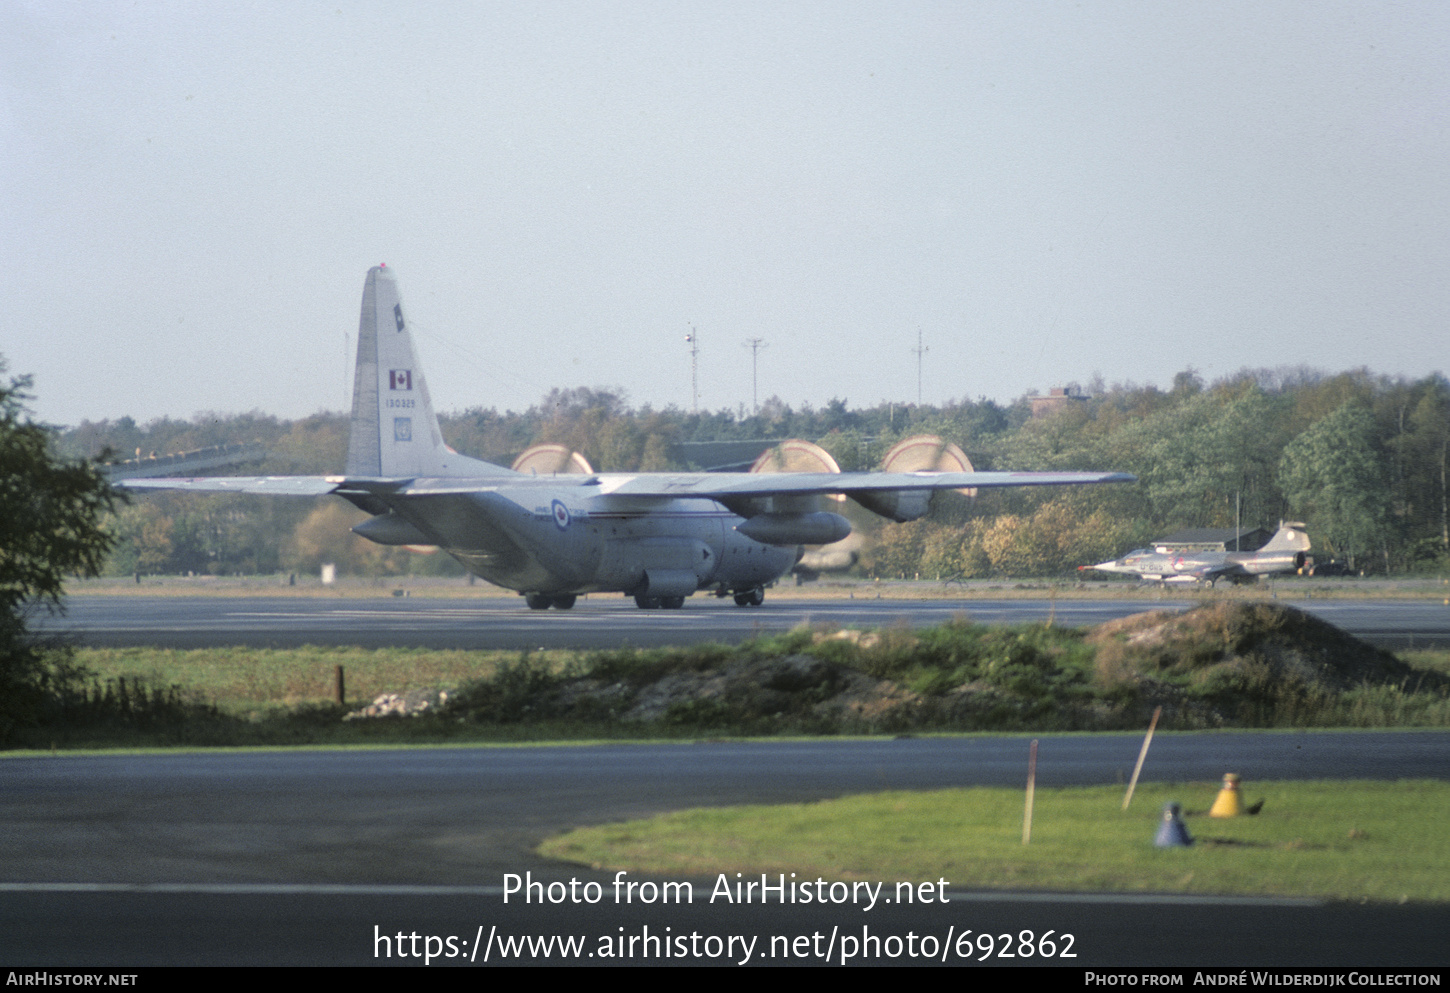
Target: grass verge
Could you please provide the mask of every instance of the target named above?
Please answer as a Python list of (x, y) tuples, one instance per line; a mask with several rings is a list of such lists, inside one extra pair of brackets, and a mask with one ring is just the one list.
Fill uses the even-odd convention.
[[(161, 650), (56, 648), (48, 694), (28, 719), (0, 728), (0, 741), (11, 747), (91, 747), (368, 744), (444, 741), (725, 737), (995, 731), (1061, 732), (1140, 729), (1161, 709), (1160, 729), (1386, 727), (1450, 727), (1450, 678), (1444, 658), (1420, 652), (1413, 666), (1295, 609), (1223, 601), (1186, 611), (1143, 613), (1085, 630), (1042, 624), (990, 627), (963, 618), (930, 629), (889, 628), (871, 632), (806, 627), (733, 645), (706, 644), (649, 650), (484, 652), (346, 648)], [(343, 718), (386, 693), (391, 697), (358, 721)], [(344, 670), (347, 704), (335, 703), (337, 670)]]
[[(1266, 799), (1262, 814), (1223, 820), (1206, 817), (1219, 785), (1214, 783), (1140, 785), (1128, 813), (1120, 811), (1123, 787), (1038, 789), (1030, 845), (1022, 844), (1024, 799), (1020, 789), (992, 788), (870, 794), (817, 803), (688, 810), (639, 821), (578, 829), (546, 841), (538, 851), (548, 858), (666, 877), (702, 877), (794, 873), (797, 880), (935, 881), (944, 877), (954, 889), (1228, 894), (1380, 901), (1450, 901), (1450, 834), (1443, 830), (1444, 811), (1450, 808), (1450, 782), (1248, 782), (1245, 799)], [(1162, 805), (1171, 799), (1182, 803), (1195, 846), (1158, 850), (1153, 844)]]
[[(323, 705), (334, 701), (336, 666), (343, 665), (347, 698), (356, 705), (382, 694), (421, 688), (449, 687), (493, 677), (501, 664), (518, 660), (519, 652), (304, 646), (297, 649), (269, 649), (237, 647), (215, 649), (85, 648), (75, 651), (75, 661), (102, 682), (128, 676), (141, 678), (154, 685), (183, 687), (218, 707), (225, 714), (252, 718), (290, 707)], [(540, 653), (534, 653), (540, 665), (563, 664), (566, 653)]]

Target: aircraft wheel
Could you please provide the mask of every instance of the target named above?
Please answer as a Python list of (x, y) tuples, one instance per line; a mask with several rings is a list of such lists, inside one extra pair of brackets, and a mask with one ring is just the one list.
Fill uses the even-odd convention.
[(561, 596), (556, 596), (552, 598), (552, 604), (556, 610), (569, 610), (575, 605), (576, 599), (576, 595), (565, 595)]
[(671, 597), (664, 597), (660, 598), (660, 606), (666, 609), (679, 609), (683, 607), (686, 598), (682, 596), (673, 596)]
[(531, 593), (525, 596), (526, 603), (530, 610), (544, 610), (551, 606), (553, 602), (552, 598), (543, 594)]
[(734, 595), (735, 604), (740, 607), (755, 606), (759, 606), (763, 603), (764, 597), (764, 588), (759, 586), (752, 589), (743, 591), (737, 591)]
[(661, 605), (661, 599), (657, 597), (641, 596), (635, 596), (634, 598), (638, 608), (643, 609), (658, 609)]

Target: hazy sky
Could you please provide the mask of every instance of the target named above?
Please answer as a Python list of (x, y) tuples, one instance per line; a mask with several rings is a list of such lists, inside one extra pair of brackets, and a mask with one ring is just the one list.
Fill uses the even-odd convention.
[(346, 407), (363, 276), (380, 261), (396, 269), (437, 406), (526, 409), (554, 386), (622, 387), (633, 405), (691, 407), (688, 326), (699, 328), (702, 408), (751, 403), (750, 338), (761, 338), (759, 393), (792, 403), (915, 401), (917, 329), (925, 340), (924, 399), (999, 398), (1091, 378), (1165, 385), (1190, 364), (1210, 380), (1245, 366), (1361, 367), (1414, 377), (1450, 368), (1450, 3), (889, 2), (101, 3), (0, 0), (0, 232), (9, 316), (0, 343), (11, 373), (34, 373), (38, 415), (51, 422), (256, 410), (287, 417)]

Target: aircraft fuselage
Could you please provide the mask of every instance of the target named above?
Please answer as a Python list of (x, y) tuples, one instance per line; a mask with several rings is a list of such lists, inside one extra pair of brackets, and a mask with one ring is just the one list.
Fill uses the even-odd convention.
[(767, 585), (788, 570), (800, 555), (799, 547), (761, 544), (734, 529), (744, 520), (710, 499), (644, 500), (599, 492), (605, 480), (595, 479), (574, 486), (540, 479), (517, 485), (502, 484), (472, 493), (413, 493), (384, 499), (431, 544), (436, 544), (482, 578), (506, 588), (552, 595), (602, 592), (671, 597), (687, 596), (699, 590), (736, 591)]
[(1175, 553), (1142, 549), (1132, 552), (1120, 559), (1081, 568), (1099, 571), (1136, 575), (1146, 582), (1181, 584), (1207, 582), (1211, 585), (1223, 577), (1235, 582), (1253, 582), (1261, 575), (1294, 571), (1304, 566), (1306, 559), (1304, 551)]

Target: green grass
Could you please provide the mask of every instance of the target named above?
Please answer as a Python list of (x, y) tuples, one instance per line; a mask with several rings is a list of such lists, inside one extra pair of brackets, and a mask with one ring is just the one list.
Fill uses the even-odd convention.
[(1416, 669), (1439, 673), (1450, 677), (1450, 650), (1440, 649), (1430, 650), (1402, 650), (1395, 653), (1399, 658)]
[[(75, 662), (95, 673), (99, 681), (137, 675), (156, 687), (177, 685), (217, 706), (223, 713), (246, 716), (292, 706), (326, 704), (334, 699), (335, 666), (344, 666), (347, 699), (356, 707), (381, 695), (418, 688), (448, 687), (492, 677), (503, 664), (518, 660), (520, 653), (449, 650), (377, 649), (308, 646), (296, 649), (257, 649), (241, 647), (186, 650), (146, 648), (103, 649), (87, 648), (76, 650)], [(531, 658), (546, 665), (562, 664), (575, 653), (539, 652)]]
[[(868, 633), (804, 627), (739, 644), (592, 652), (493, 652), (317, 647), (294, 649), (76, 649), (70, 659), (87, 676), (69, 681), (46, 713), (14, 728), (5, 743), (9, 747), (328, 745), (438, 742), (615, 739), (992, 731), (1056, 732), (1142, 728), (1161, 704), (1160, 730), (1216, 727), (1450, 727), (1450, 652), (1413, 652), (1414, 669), (1310, 618), (1268, 607), (1215, 604), (1168, 620), (1143, 619), (1167, 632), (1149, 639), (1101, 628), (1099, 635), (1037, 623), (995, 628), (960, 620), (922, 631), (898, 626)], [(383, 693), (449, 688), (448, 712), (398, 720), (341, 720)], [(345, 669), (346, 706), (334, 704), (336, 667)], [(895, 684), (877, 687), (859, 673)]]
[[(1122, 786), (1037, 790), (1031, 844), (1022, 845), (1024, 794), (1018, 789), (986, 788), (872, 794), (816, 803), (690, 810), (632, 822), (579, 829), (545, 842), (538, 851), (549, 858), (668, 877), (712, 877), (718, 873), (795, 873), (798, 879), (917, 881), (947, 879), (953, 889), (984, 889), (1231, 894), (1379, 901), (1450, 901), (1450, 834), (1443, 826), (1450, 805), (1450, 783), (1435, 781), (1363, 782), (1245, 782), (1246, 800), (1266, 799), (1262, 814), (1224, 820), (1207, 818), (1219, 784), (1140, 785), (1128, 813), (1121, 812)], [(1163, 803), (1182, 802), (1194, 847), (1160, 850), (1152, 845)]]

